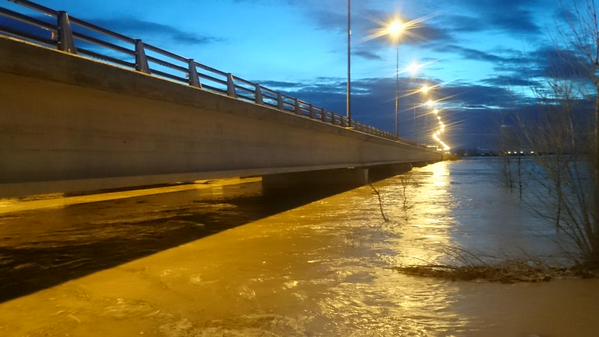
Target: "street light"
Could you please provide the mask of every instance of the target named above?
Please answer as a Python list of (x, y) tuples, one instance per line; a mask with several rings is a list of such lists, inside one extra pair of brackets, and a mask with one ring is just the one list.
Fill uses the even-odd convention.
[(424, 95), (428, 95), (428, 94), (432, 89), (432, 87), (427, 84), (425, 84), (421, 87), (420, 92)]
[(348, 0), (347, 7), (348, 12), (347, 15), (347, 75), (347, 86), (346, 109), (346, 115), (348, 122), (348, 126), (351, 127), (352, 125), (351, 97), (351, 34), (351, 0)]
[(396, 76), (395, 109), (395, 135), (399, 138), (399, 110), (400, 106), (399, 81), (399, 42), (401, 35), (406, 31), (406, 26), (400, 19), (396, 18), (391, 21), (387, 26), (385, 30), (385, 34), (389, 36), (391, 40), (396, 46)]
[(417, 75), (423, 67), (424, 66), (420, 63), (416, 61), (413, 61), (407, 68), (408, 73), (413, 77)]
[(395, 43), (399, 42), (399, 39), (403, 33), (406, 29), (406, 27), (405, 23), (401, 21), (402, 20), (396, 18), (391, 21), (388, 25), (385, 32)]
[[(422, 85), (420, 89), (417, 90), (413, 93), (420, 93), (425, 99), (430, 96), (428, 94), (432, 91), (433, 87), (426, 83)], [(419, 119), (417, 119), (417, 108), (416, 104), (413, 105), (414, 113), (413, 119), (414, 127), (417, 131), (418, 129), (418, 124)], [(424, 134), (423, 133), (417, 132), (417, 138), (420, 142), (420, 136)], [(420, 121), (420, 124), (425, 123), (425, 121)]]

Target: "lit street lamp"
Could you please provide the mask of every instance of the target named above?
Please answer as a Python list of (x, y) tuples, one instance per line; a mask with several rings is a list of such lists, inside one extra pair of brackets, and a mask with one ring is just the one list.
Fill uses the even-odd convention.
[(435, 108), (436, 103), (431, 99), (427, 100), (429, 101), (426, 101), (425, 105), (426, 107), (431, 109)]
[[(418, 123), (419, 119), (417, 119), (417, 106), (418, 105), (414, 104), (414, 117), (413, 121), (415, 130), (416, 128), (417, 134), (417, 139), (420, 141), (424, 142), (424, 139), (421, 140), (420, 136), (424, 134), (422, 132), (418, 132), (418, 128), (417, 125), (420, 124), (426, 123), (426, 121), (420, 121), (420, 123)], [(422, 95), (424, 99), (426, 99), (431, 91), (432, 91), (433, 87), (425, 83), (422, 86), (417, 92), (418, 92)], [(433, 109), (436, 110), (438, 114), (438, 109)]]
[(399, 78), (399, 41), (401, 36), (406, 29), (406, 25), (399, 19), (395, 19), (390, 22), (385, 30), (385, 34), (389, 36), (391, 40), (396, 46), (396, 76), (395, 109), (395, 134), (398, 138), (399, 134), (399, 117), (400, 101)]
[(421, 87), (420, 91), (422, 94), (426, 96), (432, 89), (432, 87), (427, 84), (425, 84)]
[(416, 61), (414, 61), (406, 69), (411, 76), (414, 77), (418, 74), (423, 67), (424, 65)]
[(348, 47), (347, 54), (347, 86), (346, 109), (346, 115), (348, 122), (348, 126), (351, 127), (352, 125), (351, 99), (351, 0), (348, 0), (347, 27), (347, 49)]

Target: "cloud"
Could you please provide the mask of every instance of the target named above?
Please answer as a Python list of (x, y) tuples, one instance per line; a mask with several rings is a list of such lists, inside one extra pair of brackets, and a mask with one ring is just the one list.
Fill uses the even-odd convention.
[(517, 75), (500, 75), (493, 77), (485, 79), (481, 82), (491, 85), (496, 86), (519, 86), (534, 87), (539, 86), (539, 82), (535, 80), (527, 78), (523, 78), (521, 73)]
[(262, 81), (255, 81), (266, 87), (283, 89), (300, 88), (304, 86), (304, 84), (295, 82), (279, 81), (266, 80)]
[(369, 60), (382, 60), (383, 58), (379, 55), (372, 51), (362, 48), (352, 52), (352, 55), (356, 55)]
[(507, 89), (495, 86), (491, 86), (465, 83), (460, 85), (447, 86), (440, 89), (443, 96), (446, 97), (450, 97), (452, 102), (460, 105), (466, 108), (498, 108), (508, 108), (518, 104), (524, 103), (529, 99), (514, 93)]
[(536, 60), (536, 74), (538, 76), (562, 79), (581, 80), (586, 80), (590, 79), (592, 72), (592, 65), (585, 58), (574, 51), (551, 47), (542, 47), (530, 54), (531, 59)]
[(504, 60), (496, 65), (495, 70), (499, 72), (507, 72), (513, 74), (517, 74), (521, 77), (535, 78), (539, 79), (543, 78), (575, 80), (580, 81), (588, 81), (592, 73), (592, 66), (588, 60), (582, 55), (574, 50), (567, 50), (545, 45), (527, 53), (514, 53), (509, 57), (504, 57)]
[[(480, 30), (499, 30), (513, 34), (524, 35), (538, 35), (542, 31), (535, 21), (533, 13), (538, 7), (546, 3), (551, 4), (550, 0), (529, 0), (525, 1), (519, 0), (460, 0), (460, 4), (474, 12), (485, 18), (484, 20), (473, 21), (471, 17), (461, 16), (461, 20), (471, 21), (465, 23), (474, 25), (470, 27), (476, 27)], [(460, 16), (454, 16), (454, 19), (460, 20)], [(461, 28), (469, 27), (462, 23)]]
[(435, 50), (440, 52), (455, 53), (461, 56), (466, 59), (482, 61), (491, 62), (505, 62), (506, 58), (493, 54), (475, 49), (463, 47), (456, 45), (448, 45), (444, 46), (440, 46), (435, 48)]
[(188, 44), (201, 45), (221, 41), (222, 39), (214, 37), (201, 35), (196, 33), (184, 31), (169, 25), (128, 17), (122, 17), (118, 18), (100, 18), (87, 20), (102, 27), (106, 27), (117, 32), (125, 34), (135, 34), (141, 37), (153, 36), (170, 39), (175, 42)]
[(480, 18), (471, 16), (463, 15), (445, 15), (440, 20), (442, 25), (448, 29), (454, 32), (477, 32), (482, 30), (487, 29), (486, 22)]
[(411, 30), (409, 35), (402, 42), (402, 44), (423, 44), (444, 43), (448, 43), (456, 41), (451, 33), (446, 29), (427, 23), (415, 28)]

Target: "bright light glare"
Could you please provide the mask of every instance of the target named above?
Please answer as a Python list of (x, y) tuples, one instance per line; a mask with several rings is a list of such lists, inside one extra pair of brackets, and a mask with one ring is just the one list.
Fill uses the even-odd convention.
[(432, 89), (432, 87), (426, 84), (424, 84), (421, 88), (420, 90), (422, 94), (427, 95)]
[(403, 37), (411, 35), (411, 31), (419, 27), (426, 18), (419, 18), (411, 20), (405, 20), (401, 19), (401, 16), (397, 15), (392, 18), (386, 21), (381, 21), (377, 20), (378, 28), (370, 33), (366, 39), (366, 40), (370, 40), (379, 38), (384, 37), (388, 37), (393, 44), (398, 44)]
[(403, 34), (406, 29), (406, 24), (399, 19), (393, 19), (387, 26), (386, 30), (386, 34), (390, 36), (393, 39), (397, 39)]
[(406, 68), (407, 72), (413, 77), (417, 75), (422, 68), (423, 66), (422, 64), (416, 61), (414, 61)]
[[(435, 116), (438, 122), (438, 128), (433, 132), (432, 137), (439, 146), (444, 151), (449, 151), (452, 149), (441, 139), (441, 135), (445, 133), (447, 128), (446, 124), (442, 120), (441, 116), (439, 115), (440, 111), (436, 107), (431, 111)], [(428, 107), (433, 108), (436, 104), (434, 100), (429, 100), (424, 104)]]

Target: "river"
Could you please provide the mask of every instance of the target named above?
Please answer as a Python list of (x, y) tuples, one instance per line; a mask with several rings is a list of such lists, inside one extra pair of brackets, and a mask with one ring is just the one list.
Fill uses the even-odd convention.
[(599, 336), (599, 279), (566, 279), (540, 283), (501, 284), (482, 281), (464, 282), (409, 276), (392, 269), (396, 265), (447, 262), (447, 251), (456, 247), (498, 260), (516, 257), (561, 261), (564, 256), (554, 229), (520, 204), (518, 194), (503, 187), (500, 178), (501, 163), (495, 159), (471, 159), (452, 162), (439, 162), (374, 184), (381, 196), (383, 217), (377, 195), (369, 185), (324, 198), (322, 194), (268, 198), (261, 195), (259, 182), (251, 181), (89, 203), (5, 213), (0, 216), (0, 265), (4, 285), (0, 290), (5, 301), (0, 304), (0, 336), (581, 336)]

